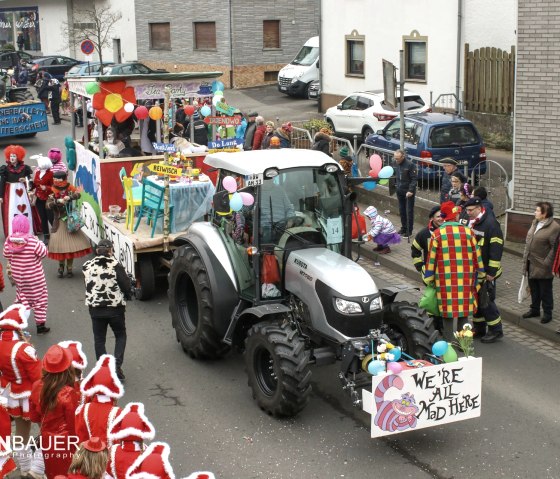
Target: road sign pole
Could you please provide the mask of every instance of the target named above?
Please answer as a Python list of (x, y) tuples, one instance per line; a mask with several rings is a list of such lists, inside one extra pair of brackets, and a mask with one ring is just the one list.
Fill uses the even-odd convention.
[[(163, 249), (165, 253), (169, 250), (170, 219), (170, 204), (169, 181), (169, 174), (166, 172), (164, 176), (164, 204), (163, 227)], [(170, 87), (165, 87), (164, 92), (164, 110), (163, 133), (163, 141), (166, 146), (169, 142), (169, 113), (170, 91)], [(166, 148), (164, 152), (164, 165), (169, 167), (169, 153)], [(157, 217), (152, 220), (157, 221)]]

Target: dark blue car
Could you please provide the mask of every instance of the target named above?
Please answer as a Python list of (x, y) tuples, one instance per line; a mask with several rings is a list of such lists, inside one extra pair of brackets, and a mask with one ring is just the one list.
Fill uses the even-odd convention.
[[(486, 151), (482, 138), (472, 122), (458, 115), (438, 113), (420, 113), (406, 116), (404, 122), (404, 146), (408, 155), (437, 161), (450, 156), (459, 162), (468, 161), (469, 177), (476, 166), (476, 175), (483, 175), (486, 171)], [(396, 118), (383, 129), (367, 137), (365, 144), (391, 150), (397, 150), (400, 146), (400, 118)], [(418, 177), (424, 179), (440, 179), (442, 168), (421, 161), (418, 165)]]

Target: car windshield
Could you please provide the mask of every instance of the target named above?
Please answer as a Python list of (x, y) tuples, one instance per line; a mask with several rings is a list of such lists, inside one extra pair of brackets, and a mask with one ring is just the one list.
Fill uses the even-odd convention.
[(147, 67), (142, 64), (136, 64), (132, 69), (134, 72), (142, 74), (147, 74), (151, 72), (151, 70)]
[[(404, 95), (404, 111), (412, 111), (420, 109), (424, 107), (425, 103), (422, 98), (418, 95)], [(396, 108), (393, 108), (384, 101), (383, 100), (382, 104), (385, 110), (392, 111), (400, 111), (400, 98), (397, 94), (397, 104)]]
[(79, 74), (82, 67), (80, 66), (74, 66), (68, 71), (68, 75), (75, 75)]
[(273, 244), (281, 248), (295, 247), (299, 248), (311, 245), (327, 245), (333, 249), (338, 249), (343, 241), (342, 195), (336, 173), (329, 173), (321, 168), (298, 168), (284, 171), (273, 179), (266, 179), (261, 187), (259, 201), (260, 207), (259, 230), (260, 244)]
[(317, 47), (303, 46), (295, 58), (290, 64), (296, 65), (309, 66), (313, 64), (317, 59), (319, 55), (319, 48)]
[(429, 139), (428, 147), (439, 148), (448, 148), (460, 146), (470, 146), (479, 144), (480, 141), (476, 132), (473, 126), (469, 124), (451, 124), (447, 125), (443, 125), (432, 128)]

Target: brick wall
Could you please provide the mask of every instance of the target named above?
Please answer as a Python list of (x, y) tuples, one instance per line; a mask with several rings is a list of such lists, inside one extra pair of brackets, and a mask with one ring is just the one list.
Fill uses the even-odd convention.
[(560, 2), (553, 0), (518, 0), (518, 41), (515, 111), (515, 133), (514, 146), (515, 150), (514, 173), (514, 211), (532, 215), (535, 202), (540, 200), (551, 201), (557, 209), (560, 208), (560, 175), (558, 174), (560, 162), (560, 143), (558, 139), (558, 127), (560, 120), (560, 87), (558, 87), (558, 71), (560, 71), (560, 58), (556, 47), (560, 42)]
[[(319, 0), (296, 2), (292, 0), (272, 0), (268, 2), (253, 0), (232, 0), (233, 52), (230, 48), (230, 35), (228, 5), (226, 1), (208, 0), (204, 2), (188, 0), (161, 0), (157, 2), (150, 0), (136, 0), (136, 23), (138, 59), (148, 65), (166, 69), (171, 72), (178, 71), (221, 71), (225, 73), (220, 79), (229, 88), (231, 57), (233, 53), (234, 74), (234, 87), (246, 87), (266, 84), (264, 77), (264, 71), (277, 71), (291, 61), (306, 40), (319, 33)], [(193, 47), (193, 23), (199, 21), (216, 21), (216, 51), (195, 51)], [(171, 50), (150, 50), (149, 26), (150, 22), (171, 22)], [(280, 20), (281, 42), (279, 49), (263, 49), (263, 20)]]

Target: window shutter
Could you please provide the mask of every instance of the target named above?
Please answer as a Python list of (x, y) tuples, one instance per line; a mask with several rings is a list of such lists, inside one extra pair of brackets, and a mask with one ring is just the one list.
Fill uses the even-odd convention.
[(150, 49), (171, 49), (170, 27), (170, 23), (150, 23), (150, 43), (151, 41)]
[(280, 20), (263, 20), (263, 48), (272, 48), (276, 49), (280, 48)]
[(216, 49), (216, 26), (215, 22), (195, 22), (195, 49)]

